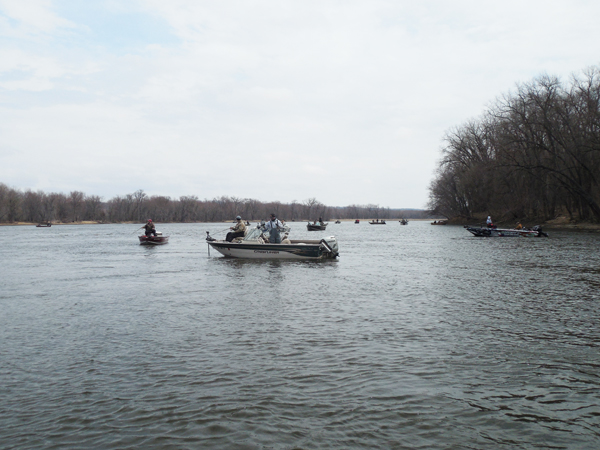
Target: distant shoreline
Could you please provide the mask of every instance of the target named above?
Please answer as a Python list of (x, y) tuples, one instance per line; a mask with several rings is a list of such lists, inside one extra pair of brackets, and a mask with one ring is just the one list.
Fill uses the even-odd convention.
[[(538, 223), (542, 226), (547, 229), (577, 231), (600, 232), (600, 224), (585, 222), (571, 222), (560, 219)], [(117, 224), (126, 225), (136, 225), (143, 226), (142, 222), (108, 222), (86, 221), (78, 222), (51, 222), (51, 226), (74, 225), (113, 225)], [(448, 224), (457, 226), (470, 225), (476, 225), (477, 220), (456, 219), (448, 221)], [(183, 223), (192, 224), (211, 224), (236, 223), (232, 220), (230, 221), (206, 222), (157, 222), (158, 225), (167, 224)], [(0, 227), (5, 226), (30, 226), (34, 227), (39, 223), (25, 222), (16, 222), (12, 223), (0, 223)], [(408, 219), (409, 222), (433, 222), (434, 220), (445, 221), (445, 219)], [(310, 222), (307, 220), (299, 220), (295, 221), (288, 221), (288, 223), (300, 224)], [(380, 219), (385, 221), (390, 224), (401, 221), (398, 219)], [(335, 219), (341, 222), (347, 222), (354, 223), (355, 219)], [(504, 227), (512, 227), (500, 221), (497, 225)], [(358, 219), (363, 223), (367, 223), (373, 219)], [(331, 220), (326, 223), (331, 225), (335, 225), (335, 220)], [(258, 220), (251, 220), (251, 225), (257, 224)], [(525, 226), (534, 226), (529, 224)]]
[[(79, 222), (50, 222), (52, 226), (73, 225), (100, 225), (121, 224), (144, 225), (146, 222), (134, 222), (130, 221), (122, 222), (109, 222), (87, 221), (81, 221)], [(45, 223), (47, 222), (15, 222), (11, 223), (0, 223), (0, 226), (34, 226)], [(187, 224), (200, 223), (208, 224), (213, 223), (235, 223), (235, 220), (230, 220), (226, 221), (204, 222), (155, 222), (156, 224), (189, 223)], [(335, 220), (324, 221), (329, 224), (335, 224), (336, 220), (343, 222), (350, 222), (354, 223), (356, 219), (334, 219)], [(284, 221), (287, 223), (303, 223), (314, 222), (311, 220), (297, 220), (293, 221)], [(406, 219), (409, 221), (427, 221), (440, 220), (442, 219)], [(390, 223), (400, 221), (400, 219), (380, 219)], [(256, 220), (248, 220), (251, 224), (251, 225), (267, 219)], [(358, 219), (362, 222), (368, 222), (375, 219)]]

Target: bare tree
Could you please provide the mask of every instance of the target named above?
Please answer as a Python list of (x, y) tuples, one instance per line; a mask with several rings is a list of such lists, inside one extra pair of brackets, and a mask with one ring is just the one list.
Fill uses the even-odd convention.
[(17, 221), (20, 217), (21, 211), (21, 196), (20, 192), (14, 189), (10, 188), (6, 194), (7, 222), (13, 222)]
[(104, 211), (101, 209), (102, 201), (101, 197), (93, 195), (91, 196), (86, 196), (84, 200), (85, 206), (85, 217), (84, 215), (85, 220), (96, 220), (94, 221), (102, 220)]
[(143, 207), (147, 197), (146, 193), (141, 189), (133, 192), (133, 197), (135, 205), (135, 212), (137, 215), (137, 221), (142, 223), (142, 218), (145, 211)]
[(81, 212), (83, 208), (83, 203), (85, 196), (84, 192), (76, 191), (72, 191), (70, 194), (69, 199), (72, 215), (72, 221), (77, 222), (81, 220)]

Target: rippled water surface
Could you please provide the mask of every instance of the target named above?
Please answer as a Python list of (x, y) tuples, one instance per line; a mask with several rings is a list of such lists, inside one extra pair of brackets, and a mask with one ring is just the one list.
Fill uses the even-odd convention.
[[(166, 224), (158, 227), (172, 238), (168, 245), (150, 248), (138, 245), (134, 225), (56, 226), (50, 228), (0, 227), (0, 448), (31, 449), (36, 448), (345, 449), (600, 449), (600, 235), (553, 231), (548, 239), (506, 238), (475, 238), (461, 228), (412, 221), (407, 227), (393, 221), (384, 226), (330, 224), (325, 234), (339, 237), (341, 257), (338, 261), (308, 262), (227, 260), (214, 251), (208, 257), (204, 231), (225, 229), (227, 224)], [(323, 236), (322, 232), (307, 232), (302, 223), (292, 224), (293, 238)]]

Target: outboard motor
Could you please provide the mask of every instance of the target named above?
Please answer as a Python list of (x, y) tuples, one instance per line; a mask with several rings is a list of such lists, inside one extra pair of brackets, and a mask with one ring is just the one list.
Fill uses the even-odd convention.
[(335, 237), (333, 236), (332, 236), (328, 238), (321, 239), (320, 243), (321, 247), (323, 250), (331, 255), (331, 257), (336, 258), (339, 256), (339, 249), (337, 241)]
[(532, 230), (537, 232), (538, 233), (537, 236), (540, 237), (548, 237), (548, 234), (544, 232), (543, 231), (541, 226), (537, 225), (533, 227)]

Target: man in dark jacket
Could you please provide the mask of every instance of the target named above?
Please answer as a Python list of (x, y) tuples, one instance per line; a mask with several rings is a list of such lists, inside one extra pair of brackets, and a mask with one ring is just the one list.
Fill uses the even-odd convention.
[(152, 235), (156, 236), (157, 235), (155, 226), (151, 219), (148, 219), (147, 222), (144, 227), (145, 230), (145, 234), (148, 238), (151, 234)]

